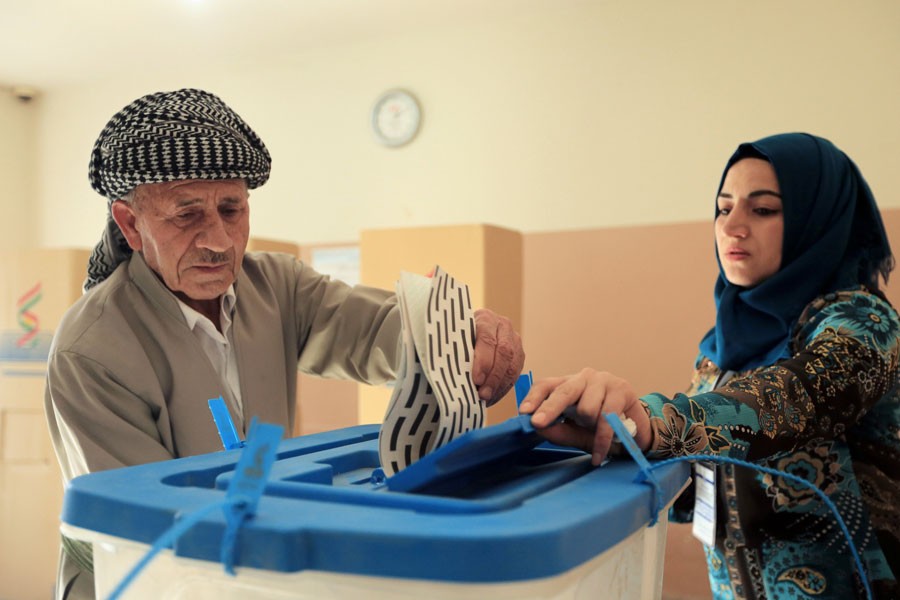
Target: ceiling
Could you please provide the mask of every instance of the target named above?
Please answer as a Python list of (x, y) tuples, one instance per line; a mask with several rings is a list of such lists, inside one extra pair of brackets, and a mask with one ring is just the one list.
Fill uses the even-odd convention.
[(131, 70), (155, 70), (184, 65), (187, 58), (192, 66), (217, 62), (269, 60), (319, 46), (357, 41), (370, 37), (401, 34), (413, 30), (483, 19), (497, 18), (541, 6), (559, 5), (561, 0), (0, 0), (0, 87), (28, 86), (39, 90), (123, 76)]

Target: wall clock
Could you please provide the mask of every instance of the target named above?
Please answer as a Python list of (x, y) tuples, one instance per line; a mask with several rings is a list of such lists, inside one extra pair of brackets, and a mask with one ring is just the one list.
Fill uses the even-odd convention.
[(398, 89), (394, 89), (384, 92), (376, 101), (372, 110), (371, 123), (376, 140), (380, 143), (392, 147), (401, 146), (411, 141), (418, 132), (421, 121), (421, 110), (418, 102), (412, 94), (404, 90)]

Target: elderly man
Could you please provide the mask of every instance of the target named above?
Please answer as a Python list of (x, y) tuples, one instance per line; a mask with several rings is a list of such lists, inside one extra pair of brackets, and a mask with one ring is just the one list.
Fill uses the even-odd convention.
[[(105, 235), (90, 259), (85, 295), (69, 310), (60, 325), (50, 353), (45, 404), (52, 437), (65, 480), (89, 472), (216, 451), (222, 446), (207, 407), (208, 398), (225, 397), (239, 429), (244, 430), (252, 417), (291, 428), (295, 417), (296, 371), (375, 384), (392, 381), (399, 366), (401, 322), (395, 297), (391, 292), (329, 280), (287, 254), (245, 253), (249, 235), (249, 191), (267, 182), (272, 161), (262, 141), (239, 116), (216, 96), (196, 89), (147, 95), (130, 104), (112, 118), (95, 143), (90, 166), (90, 184), (110, 201), (110, 218)], [(476, 342), (473, 377), (483, 400), (492, 404), (511, 387), (525, 360), (520, 340), (507, 320), (485, 309), (476, 313)], [(94, 597), (89, 549), (64, 538), (57, 593), (62, 598)]]

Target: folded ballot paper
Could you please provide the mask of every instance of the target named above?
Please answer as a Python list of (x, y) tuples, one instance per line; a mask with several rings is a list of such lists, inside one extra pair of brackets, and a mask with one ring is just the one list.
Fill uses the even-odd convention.
[(386, 476), (390, 476), (412, 464), (425, 455), (469, 431), (483, 426), (485, 419), (485, 406), (478, 398), (472, 379), (472, 367), (475, 333), (474, 314), (468, 288), (437, 266), (431, 278), (403, 272), (396, 286), (402, 321), (402, 338), (404, 350), (400, 369), (379, 435), (379, 452), (381, 465)]

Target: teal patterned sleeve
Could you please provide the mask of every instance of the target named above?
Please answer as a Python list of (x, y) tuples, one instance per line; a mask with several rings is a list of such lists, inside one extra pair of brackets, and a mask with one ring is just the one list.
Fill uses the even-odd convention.
[(678, 456), (700, 454), (719, 454), (741, 459), (746, 457), (747, 449), (742, 437), (760, 429), (758, 413), (752, 408), (725, 394), (711, 392), (692, 396), (678, 394), (670, 399), (660, 394), (652, 394), (641, 399), (649, 409), (654, 441), (648, 454), (651, 458), (667, 458)]
[(791, 358), (733, 379), (714, 391), (690, 396), (679, 394), (670, 399), (660, 394), (652, 394), (641, 398), (649, 413), (653, 435), (649, 456), (659, 458), (697, 454), (715, 454), (753, 461), (779, 452), (790, 451), (814, 438), (832, 439), (842, 435), (897, 383), (900, 325), (897, 314), (886, 300), (861, 290), (827, 295), (809, 305), (799, 320), (793, 340), (795, 353)]

